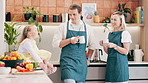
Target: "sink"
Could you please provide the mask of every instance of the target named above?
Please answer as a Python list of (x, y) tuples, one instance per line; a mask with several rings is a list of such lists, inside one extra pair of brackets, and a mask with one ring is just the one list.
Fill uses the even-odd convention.
[(90, 63), (106, 63), (106, 61), (100, 60), (91, 60)]

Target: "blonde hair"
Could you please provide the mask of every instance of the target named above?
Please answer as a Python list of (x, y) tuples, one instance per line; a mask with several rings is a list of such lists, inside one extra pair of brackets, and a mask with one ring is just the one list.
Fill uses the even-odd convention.
[(32, 31), (31, 30), (31, 27), (34, 27), (32, 26), (26, 26), (23, 30), (23, 32), (21, 38), (19, 42), (19, 45), (24, 39), (28, 38), (28, 32)]
[(119, 16), (121, 20), (121, 25), (119, 29), (120, 30), (125, 30), (126, 26), (125, 17), (123, 13), (119, 11), (114, 12), (111, 16), (114, 15), (119, 15)]

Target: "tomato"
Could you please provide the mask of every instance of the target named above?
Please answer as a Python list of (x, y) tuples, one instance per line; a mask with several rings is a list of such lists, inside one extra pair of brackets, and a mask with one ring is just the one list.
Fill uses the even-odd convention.
[(0, 67), (5, 67), (5, 64), (0, 64)]

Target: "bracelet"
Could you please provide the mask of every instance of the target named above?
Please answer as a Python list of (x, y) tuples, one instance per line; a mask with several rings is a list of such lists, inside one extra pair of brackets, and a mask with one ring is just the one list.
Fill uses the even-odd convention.
[(90, 61), (91, 59), (92, 58), (88, 58), (86, 59)]
[(117, 45), (114, 47), (115, 51), (118, 47), (118, 45)]

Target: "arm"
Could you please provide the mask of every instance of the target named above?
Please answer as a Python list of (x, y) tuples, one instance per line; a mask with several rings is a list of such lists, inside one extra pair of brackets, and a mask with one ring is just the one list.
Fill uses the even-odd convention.
[(62, 40), (61, 41), (59, 47), (62, 48), (67, 45), (71, 43), (74, 44), (76, 44), (78, 42), (79, 36), (70, 38)]
[(33, 49), (32, 45), (30, 41), (26, 41), (24, 44), (24, 47), (27, 52), (30, 53), (30, 54), (33, 58), (35, 60), (38, 62), (44, 62), (42, 60), (36, 53)]
[(103, 40), (102, 40), (99, 42), (101, 47), (102, 45), (105, 52), (106, 53), (108, 54), (108, 48), (107, 44), (105, 44), (107, 45), (103, 44)]
[(65, 39), (60, 41), (60, 43), (59, 47), (62, 48), (67, 45), (71, 43), (71, 39), (69, 38), (70, 39)]
[(121, 47), (113, 43), (109, 43), (108, 46), (109, 48), (113, 48), (119, 52), (119, 53), (127, 55), (130, 47), (130, 44), (132, 43), (128, 42), (124, 42), (123, 45), (123, 47)]

